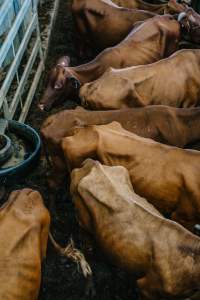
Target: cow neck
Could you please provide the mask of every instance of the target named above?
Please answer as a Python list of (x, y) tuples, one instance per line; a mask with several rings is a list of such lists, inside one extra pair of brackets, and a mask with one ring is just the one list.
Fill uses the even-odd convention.
[(145, 29), (139, 31), (135, 33), (134, 37), (131, 42), (131, 47), (133, 48), (132, 55), (134, 54), (134, 62), (128, 67), (132, 66), (136, 66), (149, 64), (158, 61), (158, 60), (163, 58), (164, 52), (166, 48), (166, 39), (158, 43), (158, 40), (160, 40), (160, 34), (157, 30), (153, 32), (148, 33), (148, 36), (143, 37), (146, 33), (146, 27), (142, 27)]
[[(110, 165), (112, 165), (119, 164), (119, 160), (121, 165), (125, 167), (129, 170), (134, 162), (134, 160), (139, 156), (140, 158), (141, 148), (142, 147), (138, 147), (138, 141), (134, 139), (135, 134), (129, 133), (127, 130), (127, 133), (120, 130), (121, 131), (115, 131), (115, 129), (109, 128), (108, 130), (104, 127), (103, 127), (99, 130), (98, 128), (99, 135), (99, 139), (97, 151), (97, 155), (103, 163)], [(117, 154), (120, 154), (118, 155), (112, 155), (115, 151), (115, 149), (118, 149)], [(127, 146), (126, 141), (131, 142), (131, 147)], [(118, 139), (116, 143), (112, 143), (112, 139), (116, 139), (114, 138)], [(128, 166), (127, 164), (127, 158), (129, 162)], [(138, 149), (137, 153), (136, 154), (136, 149)], [(134, 151), (130, 150), (134, 148)]]
[(90, 62), (79, 66), (69, 68), (73, 75), (83, 84), (94, 80), (98, 78), (102, 73), (102, 66), (96, 61), (94, 60)]

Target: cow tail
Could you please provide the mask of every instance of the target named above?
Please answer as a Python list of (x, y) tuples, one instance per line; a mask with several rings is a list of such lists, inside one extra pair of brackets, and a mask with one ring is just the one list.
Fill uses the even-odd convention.
[(92, 271), (90, 266), (86, 260), (84, 255), (80, 250), (76, 249), (74, 245), (74, 242), (71, 238), (70, 241), (66, 247), (61, 247), (55, 240), (50, 232), (49, 233), (49, 238), (56, 251), (61, 255), (75, 262), (82, 271), (83, 274), (85, 278), (91, 277), (92, 275)]

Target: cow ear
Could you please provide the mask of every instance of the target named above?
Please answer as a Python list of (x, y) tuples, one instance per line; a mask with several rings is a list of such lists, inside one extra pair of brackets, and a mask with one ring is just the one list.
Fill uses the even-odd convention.
[(60, 58), (57, 62), (57, 64), (62, 65), (64, 67), (68, 67), (70, 64), (70, 60), (69, 56), (64, 56)]
[(63, 88), (63, 82), (61, 81), (56, 81), (54, 85), (54, 89), (57, 90), (59, 90)]

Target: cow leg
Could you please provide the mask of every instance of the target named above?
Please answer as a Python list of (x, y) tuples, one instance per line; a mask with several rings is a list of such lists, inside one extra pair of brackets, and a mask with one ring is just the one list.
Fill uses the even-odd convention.
[(78, 17), (76, 17), (75, 20), (75, 32), (74, 43), (76, 52), (78, 57), (81, 58), (84, 53), (83, 50), (83, 41), (85, 42), (86, 37), (87, 39), (84, 27), (84, 24), (82, 20)]
[(91, 51), (92, 46), (88, 38), (89, 34), (88, 30), (87, 29), (87, 19), (83, 17), (79, 16), (78, 18), (77, 16), (75, 23), (76, 23), (77, 33), (75, 41), (75, 46), (78, 53), (79, 58), (91, 57), (92, 56)]
[(88, 41), (86, 36), (77, 34), (77, 35), (75, 39), (75, 47), (78, 58), (81, 59), (88, 57), (89, 57), (88, 52), (89, 52), (88, 47), (89, 49), (89, 41)]

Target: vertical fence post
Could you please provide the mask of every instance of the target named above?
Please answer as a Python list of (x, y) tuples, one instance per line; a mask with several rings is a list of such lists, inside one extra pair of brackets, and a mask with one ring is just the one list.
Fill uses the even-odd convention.
[[(4, 118), (13, 119), (17, 110), (18, 114), (17, 119), (23, 122), (25, 119), (35, 93), (41, 75), (44, 68), (44, 63), (40, 33), (37, 10), (38, 0), (0, 0), (0, 34), (2, 33), (2, 24), (6, 26), (5, 36), (0, 43), (0, 67), (3, 73), (0, 89), (0, 110), (3, 110)], [(9, 51), (13, 51), (9, 64), (9, 68), (5, 68), (5, 63), (8, 57)], [(9, 93), (14, 78), (17, 78), (17, 86), (14, 87), (12, 94)], [(26, 56), (26, 65), (22, 67), (21, 63)], [(30, 75), (33, 74), (33, 78), (30, 83), (28, 80)], [(26, 98), (24, 95), (24, 90), (26, 86)], [(41, 58), (38, 63), (37, 58)], [(8, 22), (10, 16), (10, 25)], [(35, 62), (37, 62), (37, 67), (35, 66)], [(11, 19), (11, 13), (12, 12), (13, 16)], [(20, 108), (20, 103), (21, 105), (21, 111)]]

